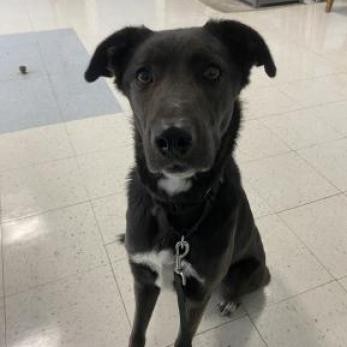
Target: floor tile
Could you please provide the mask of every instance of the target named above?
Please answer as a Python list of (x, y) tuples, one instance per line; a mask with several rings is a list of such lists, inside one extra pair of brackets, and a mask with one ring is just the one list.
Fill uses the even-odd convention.
[(239, 135), (238, 144), (236, 148), (236, 158), (237, 162), (254, 160), (290, 151), (289, 149), (281, 139), (272, 132), (267, 127), (263, 125), (261, 121), (256, 120), (252, 120), (244, 123)]
[(127, 197), (125, 193), (121, 193), (113, 195), (107, 197), (92, 201), (93, 208), (96, 216), (96, 218), (102, 234), (105, 244), (113, 242), (117, 240), (120, 234), (125, 233), (126, 221)]
[(66, 123), (66, 128), (71, 140), (71, 142), (77, 154), (83, 154), (91, 152), (104, 151), (113, 149), (116, 153), (120, 151), (125, 147), (127, 150), (131, 150), (132, 146), (132, 140), (133, 136), (129, 118), (130, 117), (122, 113), (89, 118), (88, 119), (78, 120)]
[(293, 99), (283, 93), (276, 87), (256, 88), (250, 85), (243, 91), (241, 95), (241, 99), (243, 102), (243, 113), (246, 119), (250, 119), (259, 118), (274, 114), (279, 114), (300, 108), (300, 106), (296, 105)]
[(73, 149), (70, 142), (63, 125), (57, 124), (48, 126), (34, 128), (0, 135), (0, 171), (17, 168), (39, 163), (70, 157), (74, 155)]
[(0, 119), (0, 133), (16, 131), (23, 129), (55, 123), (61, 122), (58, 106), (52, 92), (49, 81), (46, 76), (38, 77), (33, 77), (29, 74), (24, 76), (20, 76), (13, 80), (3, 81), (0, 91), (0, 113), (2, 116)]
[(297, 109), (318, 105), (326, 103), (338, 101), (346, 99), (346, 97), (336, 85), (332, 80), (327, 80), (323, 77), (320, 78), (308, 79), (288, 83), (280, 86), (279, 90), (285, 94), (293, 100), (292, 102), (296, 105)]
[(107, 243), (109, 244), (105, 245), (106, 252), (107, 252), (109, 257), (112, 262), (115, 262), (126, 259), (126, 250), (124, 244), (117, 240), (118, 241), (114, 241), (111, 243)]
[(316, 173), (313, 169), (294, 153), (289, 153), (253, 162), (242, 163), (241, 168), (241, 172), (274, 211), (279, 211), (294, 207), (336, 193), (336, 189), (324, 179)]
[(290, 148), (295, 150), (301, 148), (313, 145), (319, 143), (328, 142), (331, 140), (341, 138), (342, 134), (334, 130), (333, 127), (316, 117), (316, 108), (312, 108), (310, 109), (305, 109), (271, 117), (264, 118), (264, 124), (268, 127), (279, 137), (288, 144)]
[(7, 315), (7, 347), (24, 346), (48, 346), (95, 347), (126, 346), (129, 333), (129, 325), (111, 272), (108, 267), (103, 267), (82, 275), (45, 286), (17, 295), (8, 297), (6, 301)]
[(117, 151), (97, 152), (83, 155), (78, 157), (77, 158), (82, 174), (82, 181), (85, 185), (89, 193), (90, 198), (94, 199), (116, 193), (124, 193), (125, 190), (128, 172), (133, 162), (133, 158), (130, 151), (123, 150)]
[(286, 347), (298, 346), (315, 347), (333, 347), (344, 346), (347, 338), (347, 293), (335, 282), (310, 291), (306, 293), (267, 309), (262, 312), (253, 314), (252, 318), (255, 323), (258, 330), (269, 347), (281, 346)]
[[(162, 291), (159, 298), (149, 326), (149, 330), (147, 336), (148, 346), (166, 346), (174, 342), (178, 329), (178, 324), (179, 320), (176, 295), (174, 291)], [(134, 308), (133, 280), (127, 260), (114, 263), (113, 264), (117, 280), (119, 284), (122, 297), (123, 297), (128, 315), (132, 320)], [(211, 300), (206, 311), (198, 331), (201, 332), (218, 326), (229, 321), (230, 319), (220, 316), (217, 309), (218, 297), (214, 296)], [(241, 306), (231, 319), (237, 319), (241, 317), (245, 314)]]
[(316, 256), (335, 277), (340, 278), (347, 275), (347, 237), (346, 233), (347, 223), (347, 197), (341, 196), (332, 197), (279, 214), (287, 224), (305, 243), (314, 253)]
[(1, 1), (0, 6), (0, 33), (3, 34), (21, 32), (29, 31), (33, 29), (27, 11), (26, 4), (23, 5), (23, 1), (19, 0), (13, 0), (11, 1)]
[(347, 119), (346, 115), (347, 105), (347, 100), (346, 102), (328, 104), (315, 108), (315, 113), (318, 118), (323, 121), (331, 127), (345, 136), (347, 136)]
[(273, 213), (270, 207), (267, 203), (259, 194), (251, 184), (243, 177), (242, 181), (243, 187), (246, 193), (253, 214), (255, 218), (258, 218), (262, 216), (268, 215)]
[(2, 221), (6, 221), (12, 219), (37, 214), (41, 212), (74, 204), (84, 201), (88, 199), (87, 193), (81, 181), (82, 177), (75, 159), (66, 159), (14, 170), (4, 172), (0, 175), (0, 179), (2, 211)]
[[(347, 96), (347, 73), (338, 73), (340, 74), (335, 74), (327, 76), (326, 76), (320, 80), (324, 84), (330, 85), (334, 85), (338, 90), (340, 94), (344, 95), (344, 100), (346, 100)], [(346, 65), (345, 72), (347, 72), (347, 62)]]
[(277, 216), (270, 216), (258, 219), (256, 223), (259, 229), (264, 245), (267, 258), (267, 262), (271, 275), (271, 283), (263, 289), (247, 296), (243, 298), (242, 302), (248, 311), (256, 310), (269, 305), (273, 304), (330, 281), (333, 279), (323, 267), (289, 229), (283, 223)]
[(89, 204), (81, 204), (35, 216), (3, 224), (4, 264), (4, 274), (6, 281), (6, 294), (8, 295), (67, 276), (85, 271), (105, 264), (107, 260), (93, 212)]
[(52, 86), (58, 102), (64, 121), (79, 119), (100, 115), (120, 112), (121, 110), (117, 101), (103, 80), (101, 79), (93, 83), (88, 84), (84, 79), (83, 73), (77, 72), (70, 72), (67, 84), (67, 76), (58, 74), (51, 76)]
[(24, 77), (19, 70), (19, 66), (26, 66), (30, 76), (38, 77), (38, 76), (42, 77), (46, 75), (46, 71), (40, 54), (38, 43), (33, 34), (27, 34), (0, 35), (0, 45), (1, 49), (0, 62), (0, 80), (15, 79), (20, 79)]
[(344, 278), (339, 281), (340, 283), (346, 290), (347, 292), (347, 277)]
[(231, 346), (256, 347), (265, 347), (265, 344), (256, 330), (253, 326), (249, 319), (250, 318), (245, 317), (224, 325), (208, 331), (197, 336), (193, 341), (193, 347), (220, 347)]
[(347, 191), (347, 174), (346, 176), (347, 168), (347, 138), (342, 140), (336, 141), (320, 145), (315, 146), (308, 149), (304, 149), (298, 153), (304, 158), (311, 164), (336, 186), (343, 191)]
[(90, 58), (86, 50), (73, 29), (69, 28), (65, 28), (63, 29), (43, 31), (36, 32), (35, 37), (38, 43), (43, 63), (49, 75), (62, 75), (66, 80), (70, 79), (69, 73), (78, 73), (83, 76), (84, 71), (88, 65)]
[(292, 42), (278, 42), (274, 41), (270, 41), (273, 48), (272, 52), (277, 68), (278, 73), (273, 81), (278, 84), (286, 82), (328, 75), (342, 70), (339, 69), (317, 54), (301, 47), (297, 44)]
[(4, 308), (0, 305), (0, 346), (6, 346), (5, 343), (5, 312)]
[[(0, 308), (2, 305), (2, 299), (1, 299), (4, 295), (3, 288), (3, 263), (2, 258), (3, 260), (2, 249), (2, 241), (3, 233), (1, 224), (0, 223)], [(1, 336), (1, 332), (0, 334)], [(1, 343), (0, 345), (1, 347)]]

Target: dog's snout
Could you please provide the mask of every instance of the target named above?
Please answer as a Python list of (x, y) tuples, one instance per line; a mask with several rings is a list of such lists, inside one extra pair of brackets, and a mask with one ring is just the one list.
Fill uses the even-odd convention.
[(193, 143), (193, 138), (191, 132), (189, 129), (174, 127), (169, 127), (158, 134), (155, 138), (155, 145), (162, 155), (169, 157), (173, 156), (176, 157), (181, 157), (188, 153)]

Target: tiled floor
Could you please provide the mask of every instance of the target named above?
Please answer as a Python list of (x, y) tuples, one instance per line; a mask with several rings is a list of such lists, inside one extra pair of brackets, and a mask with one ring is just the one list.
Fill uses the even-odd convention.
[[(263, 238), (273, 281), (265, 290), (245, 297), (239, 311), (229, 319), (219, 317), (215, 308), (217, 297), (212, 300), (194, 342), (194, 347), (263, 346), (343, 347), (347, 345), (347, 45), (347, 3), (337, 1), (331, 14), (324, 13), (324, 4), (296, 5), (229, 14), (217, 12), (196, 0), (138, 1), (112, 0), (69, 1), (39, 0), (1, 0), (0, 5), (0, 109), (10, 110), (15, 118), (2, 111), (0, 137), (0, 270), (0, 347), (87, 347), (126, 347), (134, 308), (131, 278), (124, 250), (116, 241), (118, 233), (123, 232), (126, 203), (124, 189), (127, 171), (133, 160), (128, 104), (118, 92), (113, 91), (123, 111), (116, 114), (83, 113), (74, 101), (83, 102), (85, 95), (78, 86), (66, 84), (67, 66), (59, 65), (48, 48), (40, 59), (51, 62), (50, 66), (37, 64), (37, 51), (30, 45), (12, 48), (8, 37), (60, 29), (60, 33), (74, 32), (89, 52), (107, 34), (128, 24), (144, 24), (155, 29), (203, 24), (209, 17), (238, 19), (258, 29), (268, 41), (279, 69), (278, 79), (269, 80), (260, 69), (253, 72), (253, 84), (243, 92), (245, 119), (237, 153), (246, 189)], [(148, 331), (148, 346), (165, 347), (172, 345), (177, 328), (178, 319), (174, 294), (165, 292), (161, 298)], [(23, 56), (38, 73), (30, 79), (18, 82), (1, 54), (1, 42), (5, 42), (11, 63), (17, 65)], [(37, 123), (27, 122), (26, 115), (37, 111)], [(35, 95), (34, 88), (41, 88), (46, 94)], [(25, 129), (18, 132), (18, 119)]]

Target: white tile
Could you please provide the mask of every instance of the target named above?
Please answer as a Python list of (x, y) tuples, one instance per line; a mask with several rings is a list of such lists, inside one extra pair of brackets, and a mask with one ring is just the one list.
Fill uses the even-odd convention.
[(250, 85), (243, 91), (241, 97), (243, 108), (243, 113), (246, 119), (250, 119), (259, 118), (274, 114), (279, 114), (300, 108), (294, 101), (292, 98), (286, 95), (280, 91), (278, 87), (274, 87), (258, 88), (255, 86)]
[(0, 346), (6, 346), (5, 341), (5, 311), (3, 307), (2, 306), (2, 302), (0, 305)]
[(113, 242), (106, 245), (105, 246), (106, 251), (111, 261), (111, 262), (115, 262), (126, 259), (127, 254), (126, 252), (125, 245), (119, 241), (117, 240), (118, 241), (113, 241)]
[(73, 156), (74, 153), (68, 137), (63, 126), (59, 124), (53, 125), (41, 127), (10, 133), (0, 135), (0, 171), (4, 170), (22, 167), (30, 165), (64, 158)]
[[(324, 84), (330, 85), (334, 85), (337, 90), (338, 88), (339, 93), (344, 96), (345, 101), (346, 100), (347, 94), (347, 73), (339, 73), (340, 74), (335, 74), (327, 76), (326, 76), (320, 80)], [(346, 65), (345, 72), (347, 71), (347, 62)]]
[(72, 143), (77, 154), (82, 154), (90, 152), (113, 150), (117, 152), (122, 150), (124, 147), (130, 150), (132, 147), (132, 132), (129, 118), (126, 114), (120, 113), (111, 115), (95, 117), (66, 123), (66, 127)]
[(318, 78), (307, 79), (288, 83), (284, 84), (279, 87), (279, 91), (280, 91), (292, 99), (293, 104), (295, 104), (297, 109), (313, 106), (336, 101), (344, 100), (346, 97), (336, 85), (332, 80), (328, 80), (323, 77)]
[(346, 290), (347, 292), (347, 277), (344, 278), (339, 281), (340, 283)]
[(118, 239), (118, 236), (123, 233), (125, 233), (126, 221), (127, 199), (126, 193), (124, 192), (122, 193), (116, 194), (92, 201), (93, 208), (105, 243), (113, 242)]
[(347, 139), (341, 140), (319, 145), (298, 152), (303, 157), (319, 171), (336, 186), (343, 191), (347, 191), (347, 174), (346, 176), (347, 168)]
[(94, 199), (116, 193), (124, 193), (126, 186), (128, 172), (133, 164), (134, 158), (133, 160), (132, 152), (123, 149), (116, 151), (107, 151), (91, 153), (79, 156), (77, 158), (82, 174), (82, 181), (87, 189), (89, 194), (90, 198)]
[(35, 214), (52, 209), (74, 204), (83, 201), (87, 200), (87, 193), (80, 180), (82, 180), (78, 166), (75, 159), (66, 159), (4, 172), (0, 175), (0, 179), (2, 211), (2, 221)]
[(31, 23), (27, 11), (26, 3), (24, 3), (20, 0), (14, 0), (10, 1), (0, 1), (0, 33), (3, 34), (31, 31), (32, 29)]
[(257, 220), (257, 224), (262, 238), (267, 258), (267, 262), (271, 275), (271, 283), (263, 289), (244, 297), (242, 301), (248, 311), (256, 310), (268, 305), (273, 304), (330, 281), (333, 279), (323, 267), (289, 229), (283, 223), (277, 216), (269, 216)]
[(252, 318), (258, 330), (269, 347), (276, 346), (287, 347), (297, 346), (316, 347), (332, 347), (345, 346), (347, 339), (347, 293), (335, 282), (331, 283), (305, 293), (299, 296), (252, 315)]
[(193, 347), (221, 347), (232, 346), (255, 347), (266, 347), (260, 336), (252, 324), (248, 317), (245, 317), (224, 325), (208, 331), (197, 336), (195, 338), (193, 341)]
[(15, 296), (11, 296), (6, 299), (7, 341), (7, 347), (24, 346), (65, 346), (69, 347), (126, 346), (129, 334), (129, 327), (126, 315), (112, 274), (108, 267), (102, 267), (91, 272), (35, 289)]
[(305, 109), (271, 117), (264, 119), (264, 124), (269, 128), (293, 149), (297, 149), (320, 143), (327, 142), (331, 140), (340, 138), (343, 135), (336, 131), (328, 124), (316, 117), (316, 108), (312, 108), (310, 109)]
[[(2, 305), (1, 298), (2, 298), (4, 294), (3, 289), (3, 265), (2, 258), (3, 260), (2, 251), (2, 243), (3, 233), (1, 223), (0, 225), (0, 308)], [(0, 345), (1, 347), (1, 343)]]
[(252, 120), (244, 123), (241, 129), (236, 150), (236, 158), (237, 162), (254, 160), (278, 154), (286, 152), (290, 150), (283, 141), (270, 130), (261, 123), (263, 122), (256, 120)]
[(339, 69), (317, 54), (307, 49), (301, 47), (297, 44), (292, 42), (283, 42), (283, 38), (281, 42), (274, 40), (270, 41), (273, 57), (276, 63), (277, 69), (277, 74), (274, 80), (275, 83), (280, 84), (286, 82), (323, 76), (335, 73), (342, 70)]
[(245, 190), (250, 206), (252, 212), (255, 218), (271, 214), (273, 213), (270, 207), (267, 203), (259, 194), (249, 182), (244, 178), (243, 178), (242, 182), (244, 190)]
[(85, 271), (105, 264), (107, 259), (91, 206), (87, 203), (34, 216), (3, 224), (4, 264), (4, 274), (6, 281), (6, 291), (7, 295), (11, 294), (67, 276)]
[(328, 104), (315, 108), (315, 113), (318, 118), (323, 121), (338, 132), (339, 132), (347, 137), (347, 119), (346, 115), (347, 105), (347, 101), (344, 102)]
[(297, 206), (335, 193), (338, 191), (317, 173), (313, 169), (294, 153), (287, 153), (281, 155), (252, 162), (242, 163), (241, 168), (241, 172), (274, 211), (279, 211)]
[[(148, 345), (157, 347), (166, 346), (174, 342), (178, 331), (178, 327), (179, 319), (176, 295), (174, 291), (162, 291), (159, 298), (149, 326), (147, 337)], [(122, 297), (129, 317), (133, 318), (134, 306), (135, 308), (133, 289), (133, 280), (129, 266), (128, 261), (124, 260), (113, 264), (117, 280), (119, 284)], [(218, 299), (215, 295), (211, 300), (208, 306), (198, 331), (201, 332), (218, 326), (229, 321), (230, 319), (220, 316), (217, 307)], [(231, 319), (236, 319), (241, 317), (245, 314), (241, 306)]]
[(346, 232), (347, 226), (347, 198), (343, 196), (337, 196), (329, 198), (279, 214), (288, 225), (305, 243), (314, 253), (316, 256), (333, 275), (338, 278), (347, 275), (347, 236)]

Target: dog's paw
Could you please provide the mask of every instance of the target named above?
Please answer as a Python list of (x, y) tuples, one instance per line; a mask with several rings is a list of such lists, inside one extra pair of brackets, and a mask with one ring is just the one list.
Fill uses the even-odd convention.
[(240, 305), (239, 303), (232, 301), (221, 301), (217, 306), (219, 311), (223, 317), (224, 316), (229, 317), (236, 312), (236, 311)]

